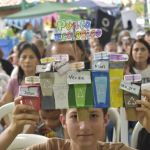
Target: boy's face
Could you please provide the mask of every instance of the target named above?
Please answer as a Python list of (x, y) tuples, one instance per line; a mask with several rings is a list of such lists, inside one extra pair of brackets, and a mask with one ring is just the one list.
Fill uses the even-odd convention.
[(60, 113), (60, 111), (58, 110), (53, 110), (47, 111), (41, 110), (39, 111), (40, 117), (43, 121), (47, 128), (55, 129), (56, 128), (60, 126), (61, 124), (59, 119)]
[(68, 54), (69, 55), (69, 59), (72, 61), (75, 61), (75, 55), (74, 50), (72, 44), (68, 42), (69, 43), (53, 43), (53, 44), (50, 51), (47, 51), (47, 56), (49, 56), (57, 54)]
[(103, 141), (104, 140), (105, 130), (105, 126), (107, 125), (107, 121), (108, 121), (107, 115), (104, 116), (103, 111), (102, 109), (93, 108), (87, 109), (86, 113), (88, 113), (87, 117), (89, 117), (83, 121), (79, 121), (78, 119), (78, 115), (77, 110), (76, 108), (70, 108), (72, 109), (68, 109), (66, 114), (66, 118), (63, 116), (62, 115), (61, 121), (64, 127), (67, 131), (70, 138), (73, 142), (82, 147), (89, 146), (90, 146), (97, 143), (98, 139), (99, 140)]

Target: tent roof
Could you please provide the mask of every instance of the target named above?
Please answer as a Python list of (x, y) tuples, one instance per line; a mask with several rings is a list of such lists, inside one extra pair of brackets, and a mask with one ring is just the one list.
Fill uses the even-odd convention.
[(105, 0), (104, 2), (97, 0), (78, 0), (80, 1), (72, 2), (72, 4), (82, 7), (84, 7), (95, 10), (98, 9), (100, 9), (104, 11), (105, 12), (109, 12), (107, 11), (112, 12), (110, 13), (114, 16), (118, 16), (116, 15), (120, 14), (120, 7), (117, 7), (119, 6), (113, 4), (109, 4), (105, 3)]
[(66, 11), (66, 10), (75, 6), (75, 5), (68, 3), (51, 2), (50, 2), (44, 2), (46, 3), (41, 3), (36, 5), (32, 7), (21, 11), (11, 15), (7, 16), (6, 19), (16, 19), (29, 18), (37, 16), (40, 16), (47, 15), (54, 12)]

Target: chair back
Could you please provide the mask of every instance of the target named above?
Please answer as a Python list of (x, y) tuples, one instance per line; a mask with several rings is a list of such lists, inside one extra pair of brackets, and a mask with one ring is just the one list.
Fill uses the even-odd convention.
[(11, 103), (4, 104), (4, 105), (0, 107), (0, 121), (4, 116), (8, 115), (10, 123), (12, 119), (12, 112), (14, 108), (14, 102), (9, 102)]
[(48, 139), (47, 137), (39, 135), (33, 134), (18, 134), (17, 136), (8, 148), (7, 150), (21, 150), (26, 148), (32, 145), (43, 143), (47, 141)]
[(131, 147), (136, 148), (137, 147), (137, 143), (139, 132), (142, 128), (142, 125), (138, 122), (137, 122), (133, 130), (131, 137)]
[(108, 111), (109, 118), (113, 123), (114, 127), (113, 128), (113, 137), (112, 142), (119, 142), (120, 140), (121, 125), (120, 119), (120, 115), (117, 108), (109, 108)]

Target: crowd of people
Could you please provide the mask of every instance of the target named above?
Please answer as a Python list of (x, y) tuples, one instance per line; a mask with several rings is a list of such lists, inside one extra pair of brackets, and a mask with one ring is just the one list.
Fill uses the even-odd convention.
[[(19, 86), (25, 84), (25, 77), (38, 75), (36, 72), (36, 66), (41, 63), (39, 59), (56, 54), (68, 54), (70, 63), (71, 62), (85, 61), (85, 68), (89, 69), (90, 68), (94, 53), (104, 51), (111, 53), (125, 53), (129, 55), (129, 59), (124, 69), (124, 74), (134, 74), (139, 73), (142, 77), (142, 83), (150, 83), (150, 77), (150, 31), (146, 31), (143, 37), (132, 39), (128, 30), (124, 30), (120, 32), (116, 41), (109, 41), (103, 48), (98, 39), (91, 39), (88, 41), (76, 41), (76, 49), (73, 42), (56, 42), (52, 40), (45, 44), (44, 39), (37, 37), (34, 38), (34, 35), (31, 31), (32, 26), (28, 23), (25, 27), (22, 36), (24, 36), (24, 40), (14, 47), (10, 55), (8, 60), (4, 60), (0, 55), (0, 60), (2, 73), (7, 75), (9, 79), (7, 86), (1, 95), (0, 100), (0, 106), (10, 102), (15, 102), (15, 107), (13, 113), (13, 117), (12, 122), (7, 122), (7, 118), (1, 119), (1, 125), (4, 131), (0, 135), (0, 146), (2, 150), (6, 150), (7, 148), (18, 134), (22, 132), (24, 125), (29, 124), (30, 128), (25, 132), (30, 133), (40, 134), (50, 138), (46, 143), (37, 145), (26, 149), (29, 150), (83, 150), (103, 150), (107, 149), (122, 150), (128, 150), (133, 149), (121, 143), (105, 143), (105, 128), (108, 123), (108, 117), (107, 110), (100, 108), (90, 108), (85, 110), (88, 116), (88, 120), (80, 121), (78, 119), (78, 109), (72, 108), (65, 110), (44, 110), (36, 111), (30, 106), (19, 103), (22, 97), (18, 97)], [(148, 150), (148, 145), (145, 146), (145, 143), (149, 144), (150, 138), (150, 95), (148, 89), (141, 92), (148, 99), (144, 100), (137, 100), (137, 104), (141, 106), (136, 108), (138, 120), (143, 127), (139, 136), (138, 142), (144, 136), (145, 141), (139, 142), (140, 144), (137, 148), (141, 150)], [(9, 67), (5, 67), (6, 63)]]

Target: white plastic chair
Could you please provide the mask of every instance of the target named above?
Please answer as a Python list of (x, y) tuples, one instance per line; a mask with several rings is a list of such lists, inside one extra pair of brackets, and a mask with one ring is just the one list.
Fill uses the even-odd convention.
[(35, 144), (38, 144), (46, 142), (48, 139), (47, 137), (39, 135), (33, 134), (19, 134), (14, 140), (8, 148), (7, 150), (21, 150)]
[(131, 147), (136, 148), (137, 146), (138, 135), (140, 130), (142, 129), (142, 125), (138, 122), (137, 122), (133, 130), (131, 137)]
[(113, 131), (113, 137), (112, 142), (119, 142), (120, 140), (120, 135), (121, 127), (120, 116), (117, 108), (109, 108), (108, 111), (109, 118), (113, 123), (114, 124)]
[[(12, 114), (14, 107), (15, 107), (14, 102), (9, 102), (11, 103), (4, 104), (4, 105), (0, 107), (0, 121), (3, 117), (8, 116), (8, 120), (7, 120), (9, 124), (12, 120)], [(27, 133), (26, 132), (30, 126), (31, 125), (25, 125), (24, 128), (23, 133)]]
[(9, 119), (10, 122), (12, 119), (12, 112), (14, 108), (14, 102), (9, 102), (11, 103), (8, 103), (0, 107), (0, 121), (4, 116), (8, 115)]

